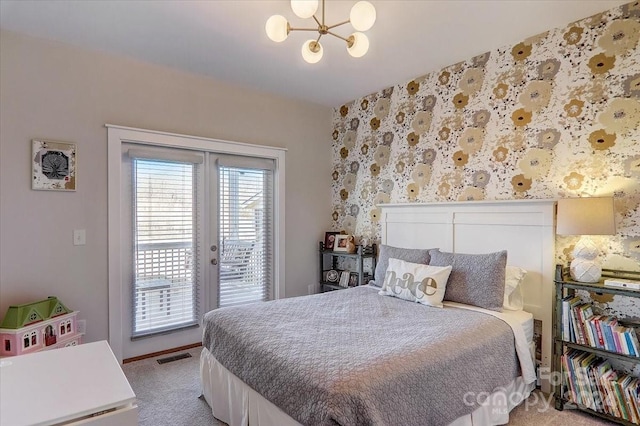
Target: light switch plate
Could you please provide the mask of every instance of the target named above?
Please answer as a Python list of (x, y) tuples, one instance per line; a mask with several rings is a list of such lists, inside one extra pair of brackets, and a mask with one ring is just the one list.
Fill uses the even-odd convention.
[(77, 229), (73, 231), (73, 244), (77, 246), (86, 244), (86, 230), (82, 229)]

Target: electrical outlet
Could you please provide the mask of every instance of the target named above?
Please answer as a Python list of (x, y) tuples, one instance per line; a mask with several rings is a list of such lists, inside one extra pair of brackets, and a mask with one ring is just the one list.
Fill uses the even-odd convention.
[(86, 333), (86, 320), (82, 319), (77, 321), (77, 329), (78, 333)]

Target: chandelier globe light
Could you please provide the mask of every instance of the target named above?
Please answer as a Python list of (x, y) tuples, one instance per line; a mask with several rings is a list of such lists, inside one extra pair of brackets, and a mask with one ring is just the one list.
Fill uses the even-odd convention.
[(350, 14), (350, 21), (352, 25), (356, 30), (361, 31), (366, 31), (370, 29), (375, 22), (376, 18), (376, 11), (373, 5), (366, 1), (360, 1), (352, 7)]
[[(267, 20), (265, 28), (268, 37), (275, 42), (283, 42), (292, 31), (314, 31), (318, 33), (318, 38), (308, 40), (303, 44), (301, 53), (304, 60), (309, 63), (316, 63), (323, 57), (323, 48), (320, 42), (321, 37), (328, 34), (345, 41), (348, 53), (353, 57), (358, 58), (364, 56), (369, 48), (369, 38), (361, 31), (368, 31), (376, 21), (376, 11), (374, 6), (367, 1), (359, 1), (352, 7), (348, 20), (332, 25), (325, 25), (325, 0), (322, 0), (321, 19), (315, 16), (318, 9), (318, 0), (291, 0), (291, 8), (295, 15), (303, 19), (313, 18), (316, 26), (309, 28), (293, 28), (284, 16), (274, 15)], [(351, 24), (356, 31), (347, 37), (342, 37), (331, 30), (351, 22)]]
[(321, 59), (323, 55), (323, 48), (321, 44), (315, 40), (311, 39), (303, 43), (302, 50), (302, 56), (305, 61), (311, 64), (317, 63)]
[(348, 39), (348, 44), (347, 49), (350, 55), (357, 58), (364, 56), (367, 52), (369, 47), (369, 41), (368, 37), (364, 34), (360, 32), (354, 32)]
[(266, 27), (266, 31), (270, 39), (275, 42), (280, 42), (284, 41), (287, 37), (289, 32), (289, 25), (287, 21), (283, 16), (279, 15), (273, 15), (267, 20)]
[(295, 15), (303, 19), (307, 19), (314, 16), (318, 8), (318, 0), (291, 0), (291, 8)]

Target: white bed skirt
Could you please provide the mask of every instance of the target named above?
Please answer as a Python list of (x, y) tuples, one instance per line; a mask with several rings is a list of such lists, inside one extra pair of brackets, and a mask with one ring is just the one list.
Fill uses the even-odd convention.
[[(300, 424), (231, 373), (214, 358), (207, 348), (202, 348), (200, 360), (200, 366), (202, 393), (212, 410), (213, 416), (231, 426), (300, 426)], [(509, 422), (509, 412), (527, 398), (535, 387), (535, 383), (525, 384), (522, 377), (518, 377), (501, 391), (494, 393), (478, 408), (470, 414), (461, 417), (452, 422), (450, 426), (478, 426), (501, 425)], [(469, 401), (475, 401), (476, 395), (469, 395)]]

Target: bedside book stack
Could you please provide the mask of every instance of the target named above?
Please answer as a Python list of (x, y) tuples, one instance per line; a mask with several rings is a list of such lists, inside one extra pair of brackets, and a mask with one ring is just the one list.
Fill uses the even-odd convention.
[(640, 281), (631, 280), (625, 279), (612, 278), (610, 279), (604, 279), (604, 286), (623, 288), (628, 288), (636, 290), (640, 290)]

